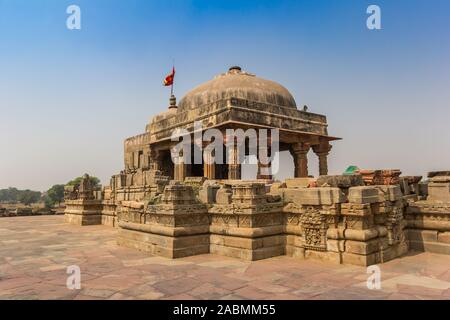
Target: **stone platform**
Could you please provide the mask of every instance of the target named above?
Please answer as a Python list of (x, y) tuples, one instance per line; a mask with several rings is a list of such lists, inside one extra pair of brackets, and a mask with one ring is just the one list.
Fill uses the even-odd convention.
[[(404, 256), (379, 265), (381, 272), (381, 290), (368, 290), (366, 284), (368, 275), (365, 267), (345, 265), (281, 256), (252, 262), (213, 254), (199, 255), (175, 260), (152, 255), (116, 245), (118, 229), (100, 225), (82, 227), (66, 224), (63, 216), (8, 217), (0, 220), (0, 299), (450, 299), (450, 256), (430, 253), (410, 252)], [(66, 288), (66, 267), (77, 264), (81, 270), (81, 290), (70, 290)]]

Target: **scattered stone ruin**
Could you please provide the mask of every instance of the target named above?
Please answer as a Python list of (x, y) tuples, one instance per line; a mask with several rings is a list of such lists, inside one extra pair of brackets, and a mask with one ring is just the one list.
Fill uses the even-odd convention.
[[(326, 116), (298, 110), (291, 94), (279, 84), (259, 78), (234, 66), (227, 72), (189, 92), (177, 107), (175, 97), (171, 96), (169, 109), (151, 119), (144, 133), (124, 140), (124, 170), (111, 178), (110, 185), (97, 192), (90, 184), (88, 175), (84, 176), (79, 186), (67, 187), (65, 191), (66, 221), (78, 225), (103, 224), (118, 228), (117, 244), (170, 258), (175, 258), (211, 253), (249, 260), (257, 260), (281, 255), (365, 266), (384, 262), (403, 255), (410, 249), (450, 254), (450, 172), (430, 172), (428, 181), (422, 181), (422, 177), (401, 176), (401, 170), (359, 170), (351, 174), (328, 176), (327, 156), (332, 148), (330, 142), (340, 139), (328, 135)], [(273, 182), (272, 175), (259, 172), (256, 180), (241, 181), (241, 166), (237, 163), (217, 164), (206, 162), (199, 164), (172, 163), (170, 151), (174, 143), (170, 138), (172, 130), (182, 127), (192, 133), (194, 120), (202, 121), (204, 129), (213, 128), (223, 131), (229, 128), (278, 128), (280, 132), (280, 151), (289, 151), (293, 157), (296, 177), (282, 182)], [(317, 155), (320, 175), (316, 178), (309, 176), (307, 155), (311, 150)], [(259, 168), (268, 166), (258, 163)]]
[(19, 205), (7, 205), (6, 207), (0, 203), (0, 218), (7, 217), (35, 216), (40, 215), (60, 215), (64, 214), (64, 208), (60, 207), (56, 208), (34, 207), (23, 207)]

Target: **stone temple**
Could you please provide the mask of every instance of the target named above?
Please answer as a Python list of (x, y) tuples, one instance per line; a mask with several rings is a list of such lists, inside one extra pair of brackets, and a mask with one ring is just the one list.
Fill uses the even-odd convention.
[[(401, 256), (411, 249), (450, 255), (450, 171), (431, 172), (427, 180), (414, 176), (402, 176), (399, 169), (354, 170), (341, 175), (328, 175), (327, 157), (332, 148), (330, 143), (340, 139), (329, 135), (325, 116), (308, 112), (306, 108), (299, 110), (293, 97), (283, 86), (243, 71), (238, 67), (232, 67), (226, 72), (190, 91), (178, 103), (172, 95), (167, 111), (153, 117), (146, 126), (144, 133), (126, 139), (124, 143), (124, 170), (111, 177), (110, 185), (95, 191), (86, 174), (79, 186), (65, 187), (66, 222), (81, 225), (104, 224), (118, 229), (117, 244), (170, 258), (212, 253), (249, 260), (257, 260), (282, 255), (287, 255), (304, 259), (320, 259), (336, 263), (366, 265), (381, 263)], [(282, 181), (274, 181), (268, 164), (258, 162), (257, 179), (245, 181), (241, 179), (242, 167), (236, 159), (237, 149), (225, 155), (233, 160), (226, 163), (172, 161), (171, 150), (177, 142), (172, 141), (171, 136), (175, 129), (184, 129), (191, 135), (195, 134), (194, 121), (201, 121), (203, 131), (213, 128), (225, 133), (227, 129), (279, 128), (279, 151), (289, 151), (294, 159), (295, 177)], [(319, 166), (319, 177), (309, 176), (307, 155), (309, 151), (315, 153)], [(271, 144), (257, 146), (270, 149)], [(202, 141), (202, 148), (209, 144)]]

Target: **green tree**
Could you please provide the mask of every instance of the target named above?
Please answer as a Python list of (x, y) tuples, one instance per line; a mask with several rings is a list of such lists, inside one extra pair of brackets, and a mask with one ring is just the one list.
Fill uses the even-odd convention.
[(17, 202), (20, 191), (16, 188), (9, 187), (11, 188), (0, 190), (0, 202)]
[(53, 201), (47, 196), (49, 195), (43, 195), (41, 199), (44, 203), (46, 208), (52, 208), (54, 205)]
[(55, 205), (57, 202), (59, 206), (60, 204), (64, 199), (64, 185), (58, 184), (53, 186), (47, 191), (47, 195), (48, 199), (43, 199), (47, 206), (47, 204), (51, 204), (51, 206)]
[[(78, 185), (80, 184), (83, 177), (81, 176), (80, 176), (68, 182), (67, 185), (73, 186)], [(90, 180), (93, 187), (95, 188), (99, 186), (100, 184), (100, 179), (94, 176), (90, 176)]]
[(36, 191), (32, 191), (27, 189), (28, 190), (20, 191), (20, 192), (17, 199), (20, 202), (26, 205), (30, 205), (31, 203), (35, 203), (39, 201), (41, 197), (41, 192)]

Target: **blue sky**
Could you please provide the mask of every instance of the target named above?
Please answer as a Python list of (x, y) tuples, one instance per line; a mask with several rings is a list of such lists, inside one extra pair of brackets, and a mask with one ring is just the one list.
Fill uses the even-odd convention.
[[(350, 163), (365, 168), (400, 168), (406, 174), (424, 174), (429, 170), (450, 169), (450, 19), (450, 2), (445, 0), (419, 1), (359, 1), (355, 0), (337, 1), (169, 1), (123, 0), (47, 1), (0, 0), (0, 188), (11, 186), (44, 190), (56, 183), (63, 183), (86, 172), (99, 176), (104, 183), (123, 167), (123, 139), (142, 132), (151, 116), (167, 108), (169, 90), (160, 84), (175, 60), (177, 70), (175, 93), (179, 99), (190, 89), (235, 65), (259, 76), (282, 83), (294, 96), (298, 106), (309, 105), (310, 111), (327, 115), (330, 135), (343, 137), (343, 141), (335, 142), (329, 161), (330, 173), (341, 173)], [(382, 30), (371, 31), (366, 28), (366, 8), (371, 4), (380, 5), (382, 15)], [(66, 8), (72, 4), (80, 5), (82, 30), (66, 29)], [(317, 160), (310, 154), (310, 170), (317, 175)], [(292, 169), (288, 164), (281, 176), (289, 175)]]

